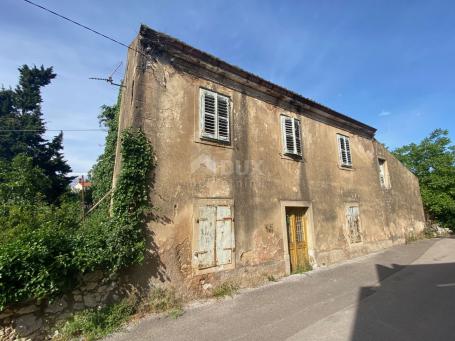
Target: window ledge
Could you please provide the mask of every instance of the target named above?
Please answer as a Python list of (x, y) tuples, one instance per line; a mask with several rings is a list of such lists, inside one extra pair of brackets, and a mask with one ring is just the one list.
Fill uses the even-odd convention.
[(230, 149), (234, 149), (231, 143), (231, 142), (224, 141), (220, 140), (216, 140), (207, 138), (204, 138), (200, 137), (202, 138), (197, 138), (193, 141), (196, 143), (197, 143), (214, 146), (224, 148)]
[(338, 168), (342, 170), (350, 171), (354, 171), (355, 169), (354, 167), (350, 166), (343, 166), (339, 164), (338, 163)]
[(281, 160), (282, 159), (288, 160), (292, 161), (305, 163), (305, 159), (301, 156), (292, 154), (288, 154), (280, 153)]
[(199, 269), (196, 267), (193, 268), (193, 276), (201, 275), (211, 273), (225, 271), (229, 271), (235, 269), (235, 261), (234, 263), (235, 252), (233, 251), (232, 255), (233, 259), (232, 263), (228, 264), (220, 265), (212, 267), (201, 269)]

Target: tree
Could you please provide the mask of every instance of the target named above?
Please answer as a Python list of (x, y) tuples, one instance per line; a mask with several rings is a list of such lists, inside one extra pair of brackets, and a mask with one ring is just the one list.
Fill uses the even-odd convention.
[(33, 161), (32, 158), (24, 154), (19, 154), (10, 162), (0, 161), (0, 195), (2, 203), (14, 204), (15, 203), (27, 203), (34, 204), (40, 201), (42, 194), (48, 190), (50, 186), (50, 182), (41, 169), (33, 165)]
[(33, 164), (43, 171), (51, 185), (44, 194), (47, 201), (53, 203), (58, 202), (58, 198), (66, 191), (69, 184), (73, 178), (66, 175), (72, 170), (62, 156), (63, 143), (63, 133), (59, 134), (50, 141), (46, 140), (44, 136), (46, 130), (41, 109), (42, 98), (41, 89), (50, 83), (56, 76), (52, 68), (36, 67), (31, 68), (24, 64), (19, 70), (19, 83), (14, 90), (2, 88), (0, 92), (0, 125), (1, 129), (0, 136), (0, 160), (11, 162), (18, 155), (26, 155), (32, 158)]
[(424, 139), (418, 144), (412, 143), (393, 150), (393, 154), (418, 177), (421, 190), (422, 198), (426, 212), (430, 219), (438, 222), (442, 225), (455, 230), (455, 146), (452, 145), (447, 130), (437, 129)]
[(92, 188), (93, 192), (93, 199), (95, 202), (99, 200), (111, 189), (114, 169), (117, 140), (118, 120), (120, 104), (120, 93), (116, 105), (110, 106), (104, 105), (100, 114), (98, 117), (100, 125), (106, 127), (108, 131), (105, 141), (105, 148), (103, 154), (99, 156), (96, 163), (91, 169), (90, 174), (93, 186)]

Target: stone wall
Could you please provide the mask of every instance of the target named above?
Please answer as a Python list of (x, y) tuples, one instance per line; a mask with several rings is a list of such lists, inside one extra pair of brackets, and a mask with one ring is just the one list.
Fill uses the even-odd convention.
[(51, 301), (47, 300), (39, 301), (30, 301), (8, 307), (4, 311), (0, 312), (0, 340), (15, 340), (19, 338), (24, 338), (24, 340), (41, 340), (50, 339), (54, 333), (56, 324), (70, 317), (74, 313), (89, 308), (101, 307), (112, 301), (118, 300), (119, 294), (119, 287), (116, 280), (105, 280), (102, 272), (93, 272), (82, 277), (80, 286), (69, 293), (55, 299)]

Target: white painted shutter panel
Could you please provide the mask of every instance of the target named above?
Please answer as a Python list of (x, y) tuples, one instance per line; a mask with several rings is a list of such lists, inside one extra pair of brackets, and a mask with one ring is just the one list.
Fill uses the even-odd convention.
[(285, 116), (281, 116), (281, 120), (283, 139), (284, 153), (294, 153), (294, 131), (293, 122), (291, 118)]
[(379, 161), (379, 167), (380, 183), (382, 187), (386, 187), (385, 178), (385, 166), (384, 161), (380, 160)]
[(344, 166), (351, 166), (352, 164), (350, 149), (349, 142), (349, 138), (345, 136), (339, 135), (337, 135), (338, 142), (339, 146), (339, 150), (340, 164)]
[(207, 91), (203, 91), (202, 94), (201, 104), (202, 108), (201, 119), (201, 128), (202, 136), (212, 138), (216, 138), (217, 123), (216, 116), (216, 99), (215, 94), (211, 93)]
[(216, 233), (216, 259), (217, 265), (223, 265), (232, 263), (232, 257), (233, 249), (235, 245), (234, 240), (234, 234), (232, 226), (231, 206), (217, 206)]
[(294, 122), (295, 149), (295, 154), (302, 156), (301, 139), (301, 130), (300, 121), (295, 119)]
[(207, 268), (215, 266), (215, 246), (216, 224), (216, 206), (200, 206), (199, 209), (199, 213), (198, 224), (199, 228), (198, 249), (195, 253), (198, 261), (198, 268), (201, 269)]
[(347, 161), (346, 165), (351, 166), (352, 164), (351, 153), (350, 146), (350, 142), (348, 137), (344, 137), (345, 141), (346, 155)]
[(337, 135), (338, 144), (340, 163), (341, 165), (345, 165), (346, 159), (345, 148), (344, 144), (344, 140), (343, 136), (339, 135)]
[(229, 99), (223, 96), (217, 95), (217, 101), (218, 135), (218, 139), (224, 141), (229, 141), (230, 139), (229, 134), (230, 136), (229, 125)]

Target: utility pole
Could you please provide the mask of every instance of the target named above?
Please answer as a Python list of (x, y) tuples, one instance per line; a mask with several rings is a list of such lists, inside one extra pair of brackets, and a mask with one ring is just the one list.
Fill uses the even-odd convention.
[(82, 210), (82, 220), (86, 219), (85, 218), (85, 188), (84, 175), (81, 176), (82, 181), (80, 181), (81, 187), (81, 192)]

